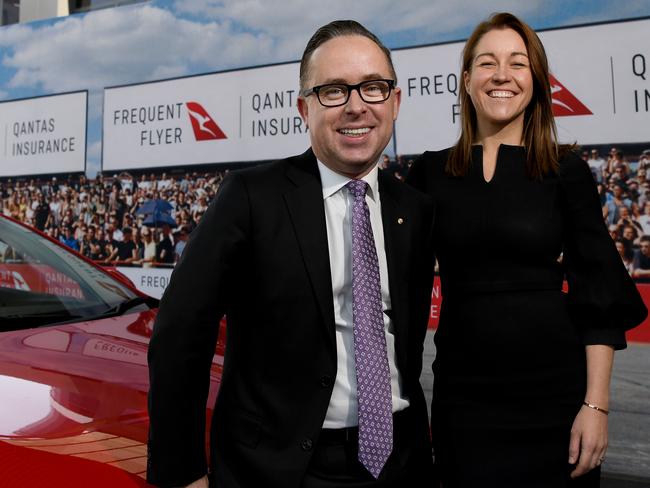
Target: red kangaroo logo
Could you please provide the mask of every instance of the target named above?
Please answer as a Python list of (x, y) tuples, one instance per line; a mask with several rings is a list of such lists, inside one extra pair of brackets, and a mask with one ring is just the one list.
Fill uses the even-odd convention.
[(196, 140), (198, 141), (211, 140), (226, 139), (227, 137), (208, 113), (198, 102), (187, 102), (186, 104)]
[(549, 80), (551, 87), (552, 103), (553, 115), (557, 117), (561, 116), (592, 115), (592, 112), (552, 75), (550, 75)]

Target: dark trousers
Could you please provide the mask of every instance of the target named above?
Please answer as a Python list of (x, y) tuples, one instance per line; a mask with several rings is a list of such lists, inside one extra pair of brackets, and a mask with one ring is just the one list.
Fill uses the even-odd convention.
[(311, 462), (300, 488), (412, 488), (433, 486), (433, 473), (431, 447), (421, 440), (427, 436), (420, 432), (414, 432), (414, 425), (407, 409), (394, 415), (393, 430), (393, 450), (378, 479), (374, 478), (358, 460), (358, 430), (354, 428), (330, 430), (324, 429), (315, 447)]

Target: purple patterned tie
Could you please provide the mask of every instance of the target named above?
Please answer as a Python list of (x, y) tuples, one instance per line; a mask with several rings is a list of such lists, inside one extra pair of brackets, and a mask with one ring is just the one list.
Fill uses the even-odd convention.
[(392, 396), (382, 306), (379, 265), (368, 208), (365, 199), (368, 184), (362, 180), (352, 180), (346, 185), (354, 198), (352, 210), (352, 278), (354, 346), (356, 366), (359, 431), (359, 460), (374, 477), (378, 477), (393, 448)]

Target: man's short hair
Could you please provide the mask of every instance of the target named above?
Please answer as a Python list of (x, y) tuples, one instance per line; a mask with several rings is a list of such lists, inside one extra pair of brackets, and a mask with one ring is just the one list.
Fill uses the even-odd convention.
[(308, 42), (302, 56), (300, 66), (300, 87), (301, 91), (308, 88), (306, 85), (309, 75), (309, 62), (314, 51), (323, 44), (328, 41), (337, 37), (348, 36), (363, 36), (373, 41), (383, 52), (387, 60), (392, 78), (397, 81), (396, 73), (393, 64), (390, 51), (376, 36), (361, 24), (353, 20), (336, 20), (319, 28), (313, 35)]

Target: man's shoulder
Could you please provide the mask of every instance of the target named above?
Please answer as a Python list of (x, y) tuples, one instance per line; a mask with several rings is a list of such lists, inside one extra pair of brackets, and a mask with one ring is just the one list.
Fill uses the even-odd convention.
[(310, 149), (304, 153), (298, 155), (294, 155), (289, 157), (272, 160), (244, 168), (231, 170), (229, 174), (237, 175), (246, 178), (252, 178), (267, 177), (275, 173), (283, 173), (290, 167), (298, 165), (298, 166), (306, 164), (313, 159), (314, 165), (316, 160)]
[(318, 174), (318, 170), (315, 157), (310, 149), (305, 152), (306, 153), (264, 163), (254, 166), (230, 171), (226, 177), (227, 180), (238, 179), (243, 182), (249, 188), (273, 190), (278, 190), (284, 187), (280, 184), (284, 181), (287, 181), (286, 175), (293, 172), (304, 173), (314, 176)]

